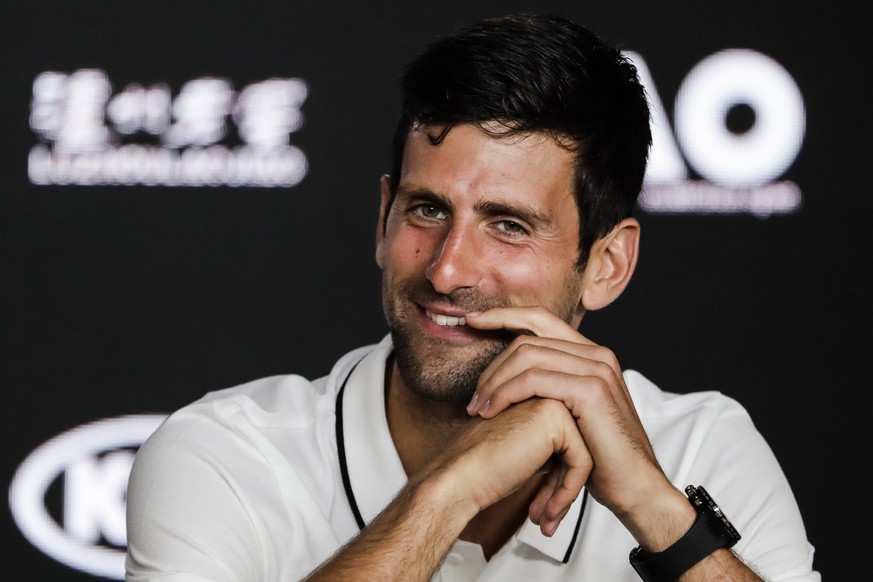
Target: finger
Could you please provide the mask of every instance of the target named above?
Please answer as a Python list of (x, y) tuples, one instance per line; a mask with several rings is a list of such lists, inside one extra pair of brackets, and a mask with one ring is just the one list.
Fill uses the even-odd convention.
[(554, 497), (567, 472), (567, 467), (560, 462), (560, 466), (553, 471), (537, 493), (529, 508), (529, 516), (533, 523), (539, 526), (544, 535), (549, 536), (553, 535), (559, 525), (568, 512), (576, 496), (568, 501), (564, 499), (555, 501)]
[(611, 366), (612, 353), (606, 348), (592, 344), (581, 344), (548, 338), (541, 338), (528, 336), (518, 338), (492, 361), (492, 365), (480, 377), (479, 388), (490, 382), (497, 384), (528, 368), (540, 368), (584, 375), (598, 371), (602, 374), (612, 375), (615, 370)]
[(557, 371), (538, 369), (528, 369), (510, 380), (502, 384), (489, 395), (483, 393), (481, 405), (478, 400), (471, 406), (471, 410), (478, 408), (477, 414), (482, 418), (487, 419), (493, 418), (513, 404), (537, 397), (560, 401), (576, 419), (582, 414), (579, 396), (587, 380), (590, 384), (591, 379)]
[(501, 307), (489, 309), (480, 313), (472, 313), (465, 316), (466, 324), (475, 329), (490, 330), (506, 329), (511, 331), (528, 332), (540, 337), (548, 337), (581, 343), (592, 343), (566, 322), (544, 307), (540, 306), (530, 307)]
[(575, 421), (577, 430), (586, 440), (586, 452), (617, 467), (621, 466), (632, 467), (627, 462), (634, 463), (641, 452), (649, 461), (655, 458), (631, 399), (625, 396), (626, 390), (595, 376), (581, 377), (562, 373), (539, 370), (528, 370), (498, 388), (487, 406), (483, 406), (479, 413), (482, 418), (487, 419), (495, 417), (512, 404), (536, 398), (559, 402)]
[(562, 463), (556, 463), (541, 491), (539, 491), (529, 511), (534, 514), (544, 535), (550, 536), (554, 533), (583, 488), (593, 468), (593, 460), (580, 434), (571, 420), (567, 417), (564, 429), (565, 440), (561, 456)]
[[(603, 348), (541, 338), (524, 338), (524, 342), (509, 348), (500, 354), (482, 374), (477, 384), (475, 401), (471, 401), (467, 411), (472, 415), (490, 410), (492, 416), (510, 404), (535, 396), (560, 398), (551, 392), (551, 386), (547, 383), (548, 377), (541, 372), (554, 372), (581, 377), (596, 376), (607, 382), (622, 384), (619, 374), (609, 365), (598, 359)], [(513, 384), (515, 392), (506, 391), (506, 384)]]
[[(608, 349), (592, 343), (583, 343), (547, 337), (524, 335), (515, 338), (508, 347), (497, 355), (481, 374), (478, 383), (479, 387), (489, 381), (495, 372), (511, 357), (520, 353), (527, 354), (526, 350), (530, 350), (530, 354), (535, 357), (529, 361), (531, 366), (545, 363), (547, 354), (546, 348), (575, 355), (582, 358), (601, 359), (608, 359), (611, 353)], [(601, 356), (600, 351), (606, 352)]]
[(542, 520), (539, 525), (542, 533), (548, 537), (551, 537), (556, 531), (563, 520), (566, 516), (572, 505), (567, 505), (559, 514), (553, 518)]
[(539, 525), (544, 516), (547, 502), (553, 494), (563, 476), (566, 471), (566, 466), (560, 458), (553, 456), (550, 470), (548, 472), (546, 478), (529, 506), (529, 516), (532, 522)]

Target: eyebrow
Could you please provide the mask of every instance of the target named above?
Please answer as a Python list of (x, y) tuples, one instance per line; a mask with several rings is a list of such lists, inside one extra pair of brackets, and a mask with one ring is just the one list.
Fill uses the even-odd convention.
[(546, 214), (527, 204), (523, 204), (509, 203), (497, 200), (485, 200), (475, 204), (474, 209), (478, 212), (490, 216), (506, 215), (516, 217), (534, 226), (549, 228), (554, 227), (554, 220), (553, 216)]

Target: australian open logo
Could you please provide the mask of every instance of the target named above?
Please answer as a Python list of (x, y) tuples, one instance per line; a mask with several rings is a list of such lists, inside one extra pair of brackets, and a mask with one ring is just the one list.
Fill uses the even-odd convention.
[(64, 564), (87, 573), (111, 579), (123, 580), (126, 545), (126, 488), (136, 450), (164, 419), (163, 415), (133, 415), (102, 420), (74, 428), (57, 436), (35, 449), (21, 464), (14, 475), (9, 492), (10, 509), (17, 526), (28, 541), (47, 555)]
[(803, 97), (794, 79), (782, 65), (767, 55), (749, 49), (726, 49), (710, 55), (695, 65), (682, 82), (675, 99), (672, 127), (647, 63), (637, 52), (624, 53), (636, 66), (650, 102), (652, 121), (653, 142), (640, 207), (651, 213), (735, 214), (748, 213), (762, 217), (796, 212), (802, 204), (801, 192), (796, 182), (780, 179), (796, 159), (803, 143), (806, 121)]

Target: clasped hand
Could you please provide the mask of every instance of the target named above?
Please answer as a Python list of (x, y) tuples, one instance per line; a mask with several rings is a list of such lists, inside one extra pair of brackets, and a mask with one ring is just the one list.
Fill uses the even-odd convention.
[[(475, 501), (480, 510), (506, 497), (545, 465), (548, 475), (529, 508), (529, 515), (545, 535), (552, 535), (585, 485), (592, 496), (615, 513), (623, 521), (651, 498), (654, 486), (670, 486), (659, 466), (634, 406), (613, 351), (592, 342), (543, 307), (496, 308), (466, 317), (467, 325), (476, 329), (525, 331), (484, 370), (467, 412), (492, 422), (478, 423), (459, 438), (450, 454), (457, 459), (475, 459), (468, 469), (477, 475), (473, 489)], [(487, 471), (482, 471), (482, 458), (487, 460)]]

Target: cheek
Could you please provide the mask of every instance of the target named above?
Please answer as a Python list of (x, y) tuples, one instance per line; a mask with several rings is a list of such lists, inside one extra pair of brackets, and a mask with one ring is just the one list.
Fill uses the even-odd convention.
[(500, 253), (501, 256), (492, 257), (489, 262), (493, 267), (491, 271), (494, 282), (512, 295), (531, 297), (538, 295), (539, 288), (546, 285), (549, 276), (538, 260), (527, 257), (520, 257), (513, 253)]
[(408, 275), (410, 271), (425, 269), (428, 255), (426, 239), (409, 232), (401, 231), (398, 236), (394, 236), (386, 239), (384, 247), (384, 258), (387, 269)]
[(564, 295), (568, 292), (567, 288), (568, 272), (573, 269), (571, 265), (558, 265), (553, 261), (540, 255), (536, 256), (503, 256), (491, 264), (498, 265), (492, 271), (495, 284), (507, 295), (512, 297), (518, 305), (551, 305), (557, 297)]
[(387, 255), (389, 261), (397, 265), (403, 265), (413, 263), (419, 258), (421, 257), (421, 246), (408, 243), (401, 243), (390, 246)]

